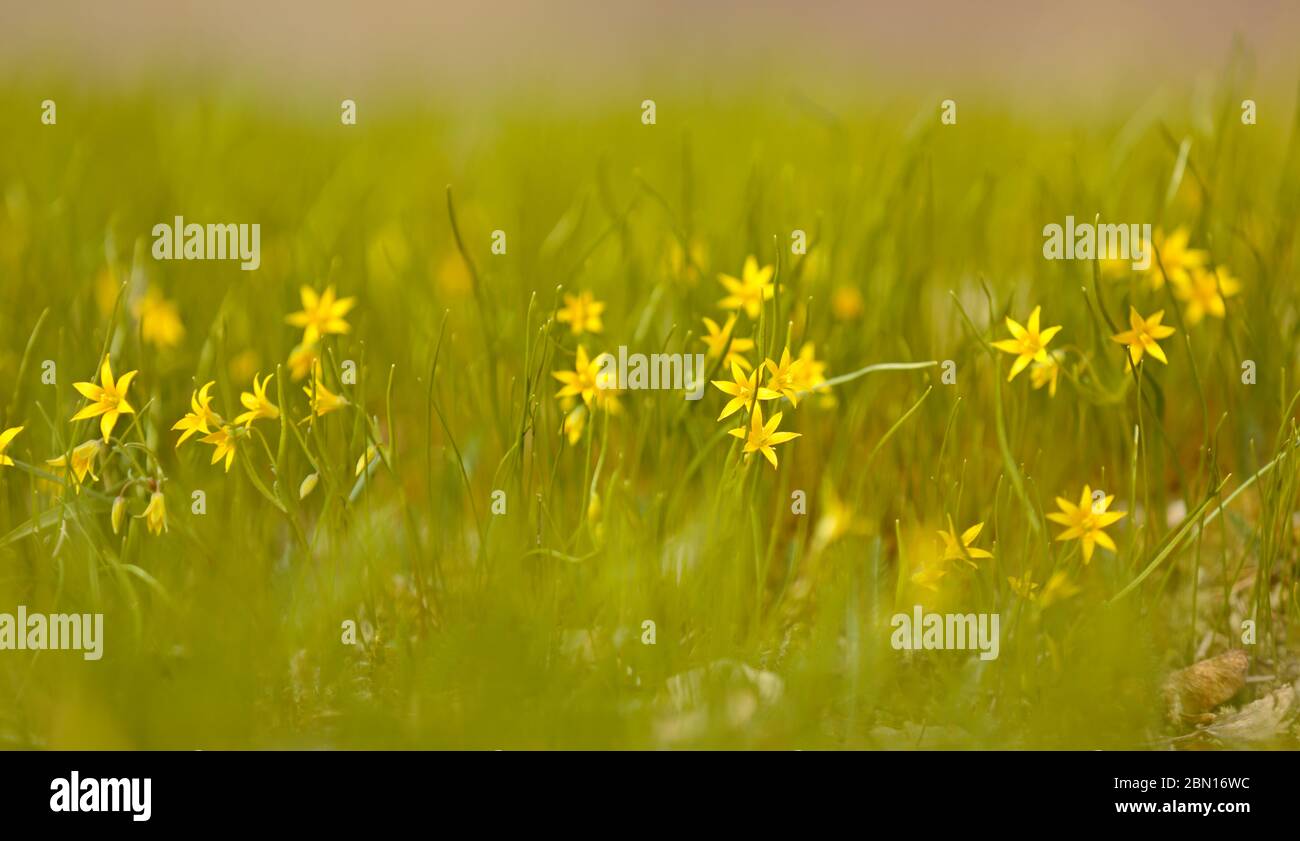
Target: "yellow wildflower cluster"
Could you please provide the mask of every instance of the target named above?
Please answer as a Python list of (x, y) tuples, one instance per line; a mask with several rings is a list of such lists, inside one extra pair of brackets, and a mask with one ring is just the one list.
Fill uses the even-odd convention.
[[(348, 405), (346, 398), (331, 391), (324, 383), (316, 347), (322, 337), (332, 334), (347, 334), (351, 329), (345, 317), (355, 304), (355, 298), (337, 299), (333, 286), (320, 293), (304, 285), (299, 291), (303, 309), (286, 317), (286, 322), (304, 330), (302, 340), (289, 355), (288, 365), (296, 380), (306, 376), (306, 371), (298, 373), (303, 366), (313, 374), (311, 383), (303, 387), (311, 411), (303, 420), (324, 415)], [(240, 402), (245, 410), (228, 422), (212, 408), (213, 397), (210, 392), (214, 382), (208, 382), (191, 396), (191, 409), (171, 427), (182, 432), (176, 443), (177, 448), (194, 434), (203, 433), (199, 441), (213, 446), (211, 463), (224, 462), (224, 469), (228, 472), (235, 459), (243, 440), (247, 438), (252, 425), (259, 420), (279, 420), (281, 411), (268, 394), (268, 388), (274, 376), (271, 372), (264, 377), (258, 372), (252, 375), (252, 390), (240, 392)]]
[[(74, 387), (88, 402), (69, 419), (69, 423), (98, 418), (100, 437), (85, 440), (57, 456), (45, 459), (44, 464), (54, 475), (25, 464), (20, 466), (38, 475), (41, 488), (70, 489), (78, 496), (88, 481), (100, 482), (104, 464), (110, 456), (118, 456), (120, 461), (129, 463), (123, 443), (115, 437), (119, 419), (124, 415), (135, 415), (136, 411), (128, 399), (128, 391), (138, 372), (133, 370), (119, 376), (114, 376), (110, 359), (106, 355), (98, 367), (98, 382), (75, 382)], [(135, 486), (146, 487), (150, 493), (150, 501), (138, 519), (145, 519), (149, 532), (159, 534), (167, 529), (165, 499), (161, 490), (161, 469), (156, 467), (156, 475), (140, 475), (127, 465), (125, 479), (120, 481), (111, 508), (110, 519), (114, 534), (119, 533), (127, 512), (126, 494)], [(0, 431), (0, 467), (14, 467), (19, 465), (8, 452), (12, 443), (26, 427), (18, 426)]]
[[(753, 255), (746, 260), (740, 278), (724, 274), (718, 277), (728, 294), (718, 302), (722, 308), (732, 310), (722, 324), (710, 317), (703, 317), (704, 334), (698, 339), (705, 347), (704, 359), (715, 368), (729, 369), (732, 381), (716, 380), (712, 384), (729, 397), (717, 419), (721, 421), (744, 410), (745, 424), (728, 432), (743, 441), (744, 456), (759, 452), (775, 467), (778, 463), (774, 447), (799, 436), (779, 429), (784, 414), (778, 411), (765, 418), (760, 401), (787, 399), (793, 407), (808, 394), (825, 390), (825, 363), (817, 359), (813, 343), (805, 343), (795, 357), (787, 346), (778, 360), (766, 358), (756, 364), (749, 358), (756, 346), (754, 338), (735, 335), (740, 311), (751, 319), (758, 319), (763, 303), (774, 298), (773, 266), (761, 266)], [(551, 372), (562, 386), (556, 394), (564, 413), (563, 433), (571, 445), (580, 441), (590, 414), (599, 408), (617, 416), (622, 411), (617, 382), (604, 379), (616, 376), (602, 366), (601, 355), (591, 356), (585, 343), (577, 345), (572, 369)], [(588, 291), (563, 295), (563, 305), (556, 313), (556, 322), (567, 326), (573, 336), (602, 333), (605, 305)]]
[[(800, 399), (825, 384), (825, 363), (816, 359), (814, 346), (811, 342), (804, 344), (797, 357), (793, 357), (788, 346), (784, 348), (779, 362), (767, 357), (756, 366), (745, 355), (756, 347), (753, 339), (733, 337), (738, 314), (732, 312), (722, 327), (710, 318), (703, 318), (707, 334), (701, 338), (707, 348), (707, 357), (730, 369), (732, 381), (716, 380), (712, 384), (730, 398), (724, 405), (717, 419), (721, 421), (744, 409), (749, 423), (728, 431), (743, 442), (742, 452), (746, 457), (759, 452), (775, 468), (778, 462), (774, 447), (799, 437), (800, 433), (778, 430), (784, 415), (780, 410), (764, 420), (762, 402), (784, 399), (797, 408)], [(718, 303), (724, 309), (743, 310), (750, 319), (757, 319), (764, 303), (774, 296), (773, 266), (760, 267), (756, 258), (750, 255), (745, 262), (740, 279), (722, 273), (718, 279), (729, 294)]]
[(973, 569), (978, 568), (977, 560), (993, 559), (993, 553), (973, 545), (983, 531), (984, 523), (980, 522), (966, 529), (959, 536), (950, 521), (948, 530), (937, 531), (942, 544), (942, 553), (931, 563), (924, 564), (921, 570), (912, 575), (911, 580), (918, 585), (933, 591), (937, 591), (941, 580), (960, 564)]
[(569, 444), (574, 445), (580, 440), (585, 429), (587, 417), (596, 409), (602, 409), (617, 416), (621, 410), (617, 389), (608, 380), (609, 374), (601, 372), (601, 364), (598, 357), (594, 359), (589, 356), (585, 346), (580, 344), (576, 350), (573, 370), (552, 372), (552, 376), (562, 383), (562, 387), (556, 394), (564, 411), (563, 432)]
[[(126, 520), (132, 491), (144, 490), (148, 499), (139, 515), (150, 533), (158, 536), (168, 530), (166, 498), (162, 489), (166, 480), (161, 463), (135, 422), (122, 431), (121, 419), (139, 417), (131, 390), (139, 371), (131, 370), (116, 376), (111, 358), (106, 355), (99, 363), (95, 379), (72, 383), (85, 402), (69, 419), (70, 424), (97, 419), (98, 436), (69, 447), (64, 453), (44, 460), (45, 471), (21, 465), (36, 475), (41, 487), (66, 488), (79, 496), (88, 482), (100, 482), (113, 496), (108, 519), (115, 534), (120, 532)], [(254, 372), (250, 388), (239, 395), (243, 411), (229, 421), (214, 408), (216, 381), (208, 381), (190, 394), (189, 410), (170, 427), (179, 434), (174, 446), (178, 448), (191, 438), (212, 447), (211, 464), (223, 463), (226, 473), (250, 439), (257, 421), (279, 421), (282, 413), (270, 390), (276, 374)], [(303, 387), (309, 410), (303, 422), (349, 406), (348, 400), (324, 385), (317, 347), (323, 337), (350, 331), (345, 316), (355, 303), (353, 298), (337, 299), (333, 287), (320, 294), (305, 286), (300, 292), (304, 310), (288, 315), (287, 322), (303, 329), (302, 340), (289, 357), (288, 367), (302, 376), (312, 373), (311, 381)], [(143, 339), (161, 350), (179, 344), (185, 333), (174, 306), (151, 289), (134, 306)], [(0, 431), (0, 468), (18, 465), (10, 454), (11, 444), (24, 429), (21, 425)], [(358, 473), (379, 454), (375, 446), (370, 444), (358, 463)], [(300, 486), (304, 497), (316, 483), (314, 472)], [(139, 441), (123, 441), (134, 432)], [(141, 465), (140, 453), (148, 459)]]
[[(616, 415), (622, 410), (616, 390), (601, 372), (599, 357), (591, 358), (584, 344), (579, 344), (576, 350), (573, 370), (555, 371), (551, 375), (563, 384), (557, 395), (564, 413), (563, 432), (569, 445), (574, 445), (582, 438), (588, 416), (596, 409), (602, 409)], [(596, 299), (590, 291), (584, 290), (575, 295), (563, 294), (564, 305), (556, 311), (555, 321), (568, 325), (571, 335), (600, 334), (604, 329), (602, 317), (606, 304)]]
[[(1050, 392), (1054, 396), (1060, 364), (1059, 358), (1048, 353), (1047, 345), (1061, 328), (1057, 326), (1042, 328), (1040, 323), (1041, 307), (1035, 307), (1024, 326), (1009, 317), (1004, 320), (1011, 337), (993, 342), (993, 347), (1016, 356), (1008, 377), (1008, 382), (1032, 363), (1036, 367), (1031, 371), (1044, 371), (1039, 376), (1031, 373), (1034, 389), (1050, 383)], [(1113, 499), (1110, 495), (1093, 502), (1091, 489), (1085, 485), (1081, 502), (1076, 506), (1061, 497), (1056, 498), (1061, 513), (1048, 514), (1048, 518), (1068, 528), (1058, 536), (1058, 540), (1078, 539), (1082, 543), (1084, 562), (1089, 562), (1096, 544), (1115, 552), (1115, 545), (1102, 529), (1124, 516), (1124, 512), (1111, 512), (1107, 510)], [(1164, 363), (1169, 361), (1157, 341), (1173, 335), (1174, 328), (1162, 324), (1163, 310), (1146, 317), (1141, 316), (1136, 309), (1130, 308), (1130, 329), (1114, 335), (1112, 340), (1126, 347), (1128, 366), (1137, 365), (1146, 354)]]
[(1220, 319), (1226, 316), (1225, 300), (1240, 292), (1240, 283), (1223, 264), (1213, 265), (1207, 251), (1189, 248), (1190, 234), (1185, 228), (1179, 228), (1167, 237), (1159, 229), (1154, 233), (1155, 257), (1146, 272), (1152, 290), (1160, 290), (1168, 281), (1175, 298), (1185, 303), (1184, 319), (1187, 325), (1194, 326), (1202, 321), (1207, 314)]
[[(1183, 315), (1186, 325), (1196, 325), (1207, 315), (1223, 318), (1226, 312), (1225, 299), (1237, 294), (1241, 286), (1224, 265), (1212, 266), (1207, 252), (1189, 247), (1190, 235), (1181, 227), (1167, 237), (1159, 229), (1153, 237), (1155, 258), (1146, 272), (1152, 291), (1169, 285), (1175, 298), (1187, 304)], [(1004, 320), (1011, 337), (992, 342), (992, 347), (1015, 356), (1007, 378), (1009, 382), (1029, 366), (1034, 389), (1046, 386), (1054, 397), (1064, 354), (1047, 348), (1061, 327), (1041, 327), (1041, 307), (1034, 307), (1024, 325), (1009, 317)], [(1090, 562), (1096, 545), (1115, 552), (1115, 544), (1103, 529), (1125, 516), (1125, 512), (1109, 511), (1113, 496), (1097, 495), (1086, 484), (1078, 505), (1058, 496), (1059, 511), (1046, 516), (1066, 528), (1056, 539), (1080, 541), (1084, 564)], [(1163, 323), (1165, 312), (1162, 308), (1144, 316), (1135, 306), (1129, 306), (1128, 329), (1115, 333), (1110, 339), (1125, 348), (1125, 368), (1131, 370), (1148, 356), (1165, 365), (1170, 360), (1160, 342), (1176, 334), (1175, 327)], [(1026, 579), (1012, 579), (1012, 588), (1027, 598), (1035, 597), (1038, 586)], [(1063, 584), (1050, 580), (1042, 598), (1046, 601), (1049, 589), (1059, 591)], [(1113, 276), (1118, 270), (1109, 264), (1105, 273)]]
[[(1153, 290), (1159, 290), (1168, 283), (1175, 298), (1187, 304), (1183, 316), (1187, 325), (1193, 326), (1202, 321), (1207, 314), (1222, 319), (1226, 313), (1225, 300), (1240, 292), (1240, 284), (1224, 265), (1211, 268), (1208, 252), (1189, 248), (1189, 234), (1185, 228), (1180, 228), (1167, 237), (1159, 230), (1153, 235), (1155, 258), (1145, 273)], [(992, 342), (994, 347), (1015, 356), (1007, 380), (1013, 380), (1025, 367), (1030, 367), (1032, 385), (1035, 390), (1048, 386), (1050, 396), (1055, 396), (1064, 355), (1061, 351), (1048, 351), (1047, 347), (1061, 327), (1040, 328), (1041, 307), (1034, 307), (1025, 326), (1009, 317), (1004, 320), (1011, 338)], [(1175, 334), (1175, 328), (1163, 323), (1165, 312), (1161, 309), (1144, 316), (1136, 307), (1130, 306), (1128, 317), (1129, 328), (1112, 335), (1112, 341), (1126, 348), (1126, 367), (1130, 369), (1148, 355), (1165, 365), (1169, 360), (1159, 342)], [(1106, 267), (1106, 274), (1114, 275), (1117, 271), (1112, 260)]]

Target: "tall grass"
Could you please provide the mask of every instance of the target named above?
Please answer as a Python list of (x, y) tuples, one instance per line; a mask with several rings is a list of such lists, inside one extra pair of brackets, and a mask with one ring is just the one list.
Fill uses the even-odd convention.
[[(1237, 88), (1175, 98), (1099, 120), (1060, 123), (989, 99), (962, 103), (958, 125), (940, 126), (937, 101), (827, 105), (820, 120), (761, 89), (723, 104), (688, 89), (661, 95), (659, 124), (642, 126), (635, 103), (485, 105), (469, 114), (417, 99), (376, 103), (357, 127), (339, 126), (334, 103), (272, 103), (239, 93), (99, 92), (0, 87), (0, 114), (25, 114), (46, 95), (59, 100), (58, 126), (13, 119), (0, 134), (0, 428), (25, 425), (0, 473), (0, 610), (103, 611), (108, 634), (102, 662), (56, 653), (0, 652), (0, 744), (15, 746), (245, 747), (1008, 746), (1150, 746), (1167, 733), (1158, 683), (1169, 669), (1239, 644), (1243, 619), (1259, 622), (1252, 663), (1261, 675), (1294, 669), (1295, 539), (1296, 126), (1236, 122)], [(713, 388), (696, 404), (672, 392), (626, 392), (621, 414), (592, 413), (577, 444), (567, 444), (553, 371), (571, 368), (577, 349), (701, 352), (702, 317), (721, 319), (719, 273), (737, 274), (749, 254), (776, 268), (777, 292), (758, 320), (738, 323), (768, 357), (810, 341), (828, 365), (829, 391), (781, 408), (799, 438), (778, 448), (780, 469), (742, 455)], [(1181, 302), (1086, 262), (1044, 261), (1041, 229), (1067, 216), (1180, 227), (1243, 281), (1224, 318), (1184, 323)], [(122, 439), (164, 471), (170, 531), (156, 538), (136, 519), (115, 536), (108, 513), (123, 466), (74, 495), (44, 465), (94, 433), (67, 423), (105, 352), (118, 370), (140, 369)], [(274, 372), (282, 422), (262, 425), (229, 474), (169, 430), (198, 386), (215, 379), (218, 410), (233, 415), (254, 371)], [(323, 343), (324, 385), (350, 399), (351, 408), (304, 423), (308, 397), (287, 371), (299, 286), (356, 296), (350, 331)], [(920, 602), (929, 609), (1002, 614), (1001, 657), (985, 662), (966, 652), (901, 653), (890, 648), (889, 616)], [(181, 213), (189, 220), (262, 224), (262, 269), (150, 259), (150, 227)], [(1039, 304), (1068, 359), (1056, 397), (1006, 376), (1007, 358), (987, 345)], [(1117, 551), (1084, 559), (1044, 516), (1087, 484), (1118, 497)], [(1131, 305), (1169, 311), (1168, 363), (1128, 373), (1113, 341)], [(938, 531), (980, 523), (991, 558), (927, 591), (912, 576), (939, 557)], [(176, 302), (188, 335), (174, 350), (149, 346), (129, 305), (149, 286)], [(603, 334), (575, 337), (554, 319), (564, 295), (581, 289), (606, 303)], [(1008, 578), (1045, 582), (1060, 571), (1079, 591), (1046, 606), (1017, 596)], [(807, 254), (790, 253), (792, 230), (808, 232)], [(358, 623), (358, 644), (340, 643), (346, 620)], [(57, 385), (39, 381), (44, 360), (56, 363)], [(353, 467), (370, 445), (379, 450), (358, 478)], [(206, 514), (191, 513), (193, 491), (206, 492)], [(496, 229), (508, 237), (504, 256), (489, 248)], [(300, 482), (315, 472), (318, 488), (299, 500)], [(1257, 383), (1242, 383), (1243, 361), (1255, 362)]]

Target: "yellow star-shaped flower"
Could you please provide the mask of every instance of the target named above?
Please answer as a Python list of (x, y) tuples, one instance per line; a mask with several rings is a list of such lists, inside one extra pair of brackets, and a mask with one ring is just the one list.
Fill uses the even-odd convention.
[(1041, 307), (1035, 307), (1029, 317), (1028, 322), (1024, 327), (1008, 316), (1005, 320), (1006, 327), (1013, 338), (992, 342), (993, 347), (1017, 356), (1011, 367), (1007, 380), (1011, 381), (1032, 362), (1044, 363), (1048, 361), (1047, 345), (1062, 327), (1055, 326), (1040, 330), (1040, 315)]
[(1196, 325), (1208, 314), (1222, 320), (1226, 314), (1225, 299), (1234, 295), (1240, 290), (1240, 284), (1224, 266), (1220, 265), (1212, 272), (1199, 269), (1193, 272), (1191, 281), (1182, 287), (1174, 288), (1175, 297), (1187, 302), (1185, 316), (1187, 325)]
[(175, 303), (164, 298), (161, 292), (152, 286), (133, 307), (133, 312), (140, 323), (141, 336), (143, 340), (160, 349), (166, 349), (178, 346), (186, 334)]
[(733, 312), (728, 317), (724, 325), (720, 327), (715, 321), (707, 317), (702, 318), (709, 335), (699, 337), (707, 346), (706, 356), (710, 359), (722, 358), (721, 366), (729, 369), (734, 361), (747, 371), (753, 367), (744, 354), (754, 348), (754, 340), (750, 338), (738, 338), (731, 336), (737, 319)]
[(1158, 261), (1152, 253), (1151, 264), (1147, 271), (1152, 288), (1159, 289), (1164, 285), (1166, 276), (1176, 291), (1190, 284), (1192, 273), (1204, 266), (1209, 257), (1206, 251), (1188, 248), (1189, 234), (1186, 228), (1179, 228), (1167, 237), (1159, 230), (1155, 231), (1154, 242), (1159, 255)]
[(310, 345), (322, 336), (328, 334), (347, 334), (350, 330), (350, 325), (345, 321), (345, 316), (355, 305), (356, 299), (351, 297), (338, 299), (333, 286), (328, 287), (324, 293), (318, 294), (312, 287), (302, 286), (299, 291), (303, 309), (286, 317), (287, 323), (304, 329), (303, 345)]
[(1054, 397), (1056, 394), (1063, 355), (1060, 350), (1048, 354), (1047, 362), (1034, 362), (1030, 369), (1031, 382), (1033, 389), (1038, 390), (1045, 386), (1049, 387), (1049, 396)]
[(278, 419), (280, 409), (271, 403), (266, 393), (267, 386), (275, 374), (269, 374), (259, 383), (256, 373), (253, 378), (253, 392), (241, 392), (241, 402), (248, 411), (242, 413), (235, 418), (234, 423), (247, 425), (258, 419)]
[(969, 528), (961, 534), (959, 539), (950, 523), (950, 530), (938, 532), (944, 543), (944, 551), (940, 560), (947, 561), (959, 560), (974, 567), (974, 559), (988, 559), (994, 556), (986, 550), (971, 546), (982, 530), (984, 523), (980, 522)]
[(564, 294), (564, 306), (556, 314), (557, 321), (569, 324), (573, 335), (578, 336), (585, 332), (598, 333), (603, 332), (602, 314), (606, 304), (595, 299), (591, 292), (583, 291), (576, 295)]
[(760, 268), (755, 256), (751, 256), (746, 259), (740, 280), (724, 273), (719, 275), (719, 280), (729, 293), (719, 304), (724, 309), (744, 309), (749, 318), (757, 320), (763, 302), (772, 298), (774, 294), (774, 286), (771, 280), (773, 273), (773, 267), (767, 266)]
[(319, 357), (316, 344), (312, 342), (305, 342), (296, 346), (290, 351), (287, 362), (293, 381), (299, 381), (308, 376), (319, 363)]
[(210, 426), (219, 426), (222, 422), (220, 416), (209, 407), (213, 399), (209, 392), (214, 383), (210, 381), (199, 390), (193, 393), (191, 399), (191, 411), (173, 425), (172, 430), (182, 430), (183, 432), (176, 443), (176, 448), (192, 436), (200, 432), (206, 435), (211, 432)]
[(755, 452), (761, 452), (774, 468), (779, 465), (773, 449), (774, 446), (800, 437), (800, 433), (777, 430), (783, 415), (777, 411), (765, 425), (760, 405), (755, 404), (750, 426), (748, 430), (743, 427), (729, 430), (729, 434), (745, 441), (743, 452), (746, 456)]
[(103, 445), (97, 438), (81, 443), (71, 451), (71, 470), (68, 469), (68, 456), (64, 455), (53, 459), (46, 460), (46, 464), (51, 467), (61, 469), (78, 494), (81, 486), (85, 481), (87, 474), (93, 479), (98, 480), (98, 475), (94, 472), (96, 459), (101, 451)]
[(780, 394), (758, 384), (761, 368), (755, 370), (747, 376), (738, 363), (733, 361), (732, 366), (733, 382), (713, 381), (713, 385), (732, 398), (724, 407), (717, 420), (721, 421), (743, 407), (753, 403), (756, 395), (758, 400), (770, 400), (779, 398)]
[(1127, 512), (1116, 512), (1108, 510), (1115, 497), (1107, 496), (1094, 502), (1091, 488), (1085, 484), (1078, 505), (1060, 497), (1055, 498), (1060, 511), (1046, 514), (1048, 519), (1068, 528), (1056, 536), (1057, 541), (1076, 539), (1081, 541), (1085, 564), (1090, 562), (1095, 544), (1116, 552), (1116, 543), (1102, 530), (1125, 516)]
[(564, 384), (560, 391), (556, 393), (556, 397), (561, 398), (576, 396), (580, 397), (586, 405), (590, 408), (600, 386), (598, 381), (601, 365), (600, 359), (591, 360), (584, 346), (579, 345), (576, 352), (574, 370), (552, 372), (552, 376)]
[[(798, 360), (798, 364), (792, 367), (791, 376), (791, 384), (795, 391), (802, 394), (816, 390), (826, 381), (825, 372), (827, 363), (816, 359), (814, 343), (806, 342), (801, 348)], [(827, 392), (830, 388), (825, 388), (820, 391)]]
[(210, 463), (215, 464), (225, 458), (224, 468), (227, 473), (236, 455), (236, 437), (229, 426), (223, 426), (199, 440), (203, 443), (214, 445), (214, 452)]
[(85, 382), (74, 383), (74, 387), (91, 402), (69, 420), (75, 421), (100, 416), (100, 426), (104, 441), (108, 441), (118, 419), (121, 414), (134, 414), (134, 410), (126, 399), (126, 393), (137, 371), (131, 371), (114, 380), (109, 359), (106, 355), (103, 361), (100, 374), (100, 384)]
[(764, 366), (768, 369), (770, 376), (766, 386), (769, 390), (785, 397), (790, 400), (792, 405), (797, 407), (799, 396), (799, 384), (803, 382), (805, 378), (804, 369), (806, 361), (802, 358), (792, 358), (788, 345), (784, 350), (779, 364), (770, 359), (764, 360)]
[(312, 385), (304, 385), (303, 390), (309, 399), (312, 414), (308, 416), (308, 420), (312, 415), (321, 416), (349, 405), (347, 398), (341, 395), (331, 392), (324, 384), (318, 367), (315, 374)]
[(1057, 570), (1048, 580), (1042, 591), (1040, 606), (1045, 609), (1055, 602), (1064, 600), (1078, 594), (1081, 590), (1078, 586), (1071, 582), (1065, 570)]
[(947, 574), (948, 570), (939, 566), (927, 566), (912, 575), (910, 581), (935, 593), (939, 590), (939, 583)]
[(137, 515), (137, 519), (145, 519), (148, 531), (156, 536), (167, 530), (165, 499), (164, 495), (159, 491), (154, 491), (146, 508), (141, 515)]
[(1114, 335), (1112, 340), (1128, 347), (1129, 367), (1137, 365), (1141, 360), (1144, 354), (1148, 354), (1166, 365), (1168, 360), (1157, 340), (1169, 337), (1174, 334), (1175, 328), (1160, 324), (1165, 311), (1161, 310), (1146, 318), (1142, 317), (1135, 308), (1130, 307), (1130, 330)]

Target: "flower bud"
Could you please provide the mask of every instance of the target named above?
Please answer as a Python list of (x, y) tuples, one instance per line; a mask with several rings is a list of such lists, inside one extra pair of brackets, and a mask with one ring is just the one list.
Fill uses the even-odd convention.
[(137, 519), (144, 518), (150, 534), (160, 535), (167, 530), (165, 500), (163, 493), (159, 491), (154, 491), (143, 514), (137, 516)]
[(123, 523), (126, 511), (126, 497), (118, 495), (113, 502), (111, 512), (111, 523), (114, 535), (119, 534)]

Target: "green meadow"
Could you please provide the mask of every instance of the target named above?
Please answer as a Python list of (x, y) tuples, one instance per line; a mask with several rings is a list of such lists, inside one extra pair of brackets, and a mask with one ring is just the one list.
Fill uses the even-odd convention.
[[(1297, 211), (1300, 127), (1282, 101), (1260, 98), (1256, 122), (1242, 122), (1246, 86), (1230, 74), (1216, 89), (1174, 90), (1100, 111), (1018, 107), (1005, 96), (959, 97), (948, 122), (938, 94), (792, 96), (765, 83), (723, 94), (681, 85), (656, 92), (652, 124), (637, 93), (575, 101), (504, 97), (471, 103), (410, 93), (358, 98), (356, 125), (343, 124), (337, 96), (283, 100), (220, 84), (116, 90), (10, 81), (0, 91), (0, 402), (0, 495), (0, 613), (103, 614), (101, 659), (0, 639), (0, 745), (11, 748), (1068, 748), (1295, 747), (1297, 583)], [(672, 389), (603, 389), (591, 366), (620, 347), (643, 354), (707, 354), (703, 399)], [(187, 223), (260, 225), (260, 265), (246, 272), (237, 260), (155, 259), (154, 226)], [(1075, 222), (1150, 225), (1149, 269), (1122, 259), (1044, 259), (1044, 226)], [(998, 653), (900, 645), (894, 616), (927, 613), (998, 616)], [(1169, 675), (1207, 659), (1218, 689), (1187, 688), (1171, 712)], [(1258, 702), (1283, 711), (1261, 723)]]

